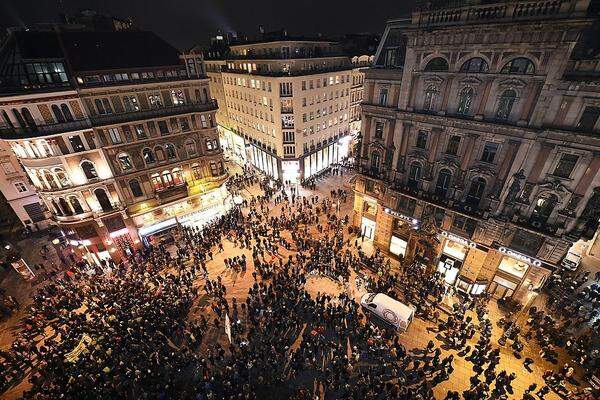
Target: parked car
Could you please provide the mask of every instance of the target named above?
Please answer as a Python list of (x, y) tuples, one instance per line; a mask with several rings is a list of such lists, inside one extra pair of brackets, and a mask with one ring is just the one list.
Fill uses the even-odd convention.
[(568, 252), (567, 254), (562, 261), (561, 266), (562, 264), (562, 268), (572, 271), (576, 271), (579, 266), (581, 262), (582, 257), (578, 254), (573, 252)]

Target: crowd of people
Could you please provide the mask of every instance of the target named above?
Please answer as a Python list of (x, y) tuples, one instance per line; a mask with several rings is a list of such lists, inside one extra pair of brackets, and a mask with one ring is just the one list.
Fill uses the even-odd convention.
[[(442, 276), (414, 260), (406, 260), (400, 272), (392, 270), (389, 260), (377, 250), (370, 255), (361, 247), (360, 234), (352, 228), (348, 216), (340, 212), (340, 205), (348, 201), (348, 191), (336, 188), (326, 198), (317, 194), (300, 195), (294, 186), (261, 176), (248, 168), (228, 181), (229, 193), (242, 199), (233, 209), (200, 228), (179, 228), (173, 248), (151, 245), (135, 251), (118, 264), (112, 263), (91, 275), (75, 267), (38, 289), (19, 326), (17, 337), (10, 349), (1, 352), (0, 390), (6, 390), (27, 378), (30, 385), (22, 397), (33, 399), (91, 399), (102, 398), (169, 399), (323, 399), (326, 392), (328, 399), (434, 399), (434, 387), (451, 377), (459, 356), (474, 366), (468, 391), (448, 391), (446, 399), (509, 399), (515, 374), (498, 370), (501, 346), (492, 342), (492, 324), (486, 312), (487, 297), (456, 302), (448, 317), (440, 315), (439, 306), (447, 292)], [(362, 313), (354, 290), (385, 293), (414, 305), (419, 316), (432, 322), (440, 345), (431, 340), (422, 348), (405, 349), (395, 331), (367, 319)], [(337, 294), (322, 292), (310, 295), (309, 282), (313, 279), (328, 279), (340, 286)], [(248, 271), (248, 288), (242, 293), (233, 280), (226, 282), (225, 276), (243, 275)], [(533, 388), (524, 395), (543, 399), (548, 386)], [(233, 255), (218, 255), (233, 246)], [(536, 320), (537, 310), (532, 309), (529, 316)], [(572, 349), (586, 344), (570, 343)]]

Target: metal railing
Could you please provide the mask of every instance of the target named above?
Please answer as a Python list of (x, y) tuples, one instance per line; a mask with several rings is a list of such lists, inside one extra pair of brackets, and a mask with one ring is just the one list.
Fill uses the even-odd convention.
[(185, 113), (207, 111), (212, 110), (217, 108), (217, 104), (216, 100), (212, 100), (205, 103), (189, 103), (176, 106), (158, 108), (149, 110), (128, 111), (117, 113), (93, 116), (89, 118), (94, 126), (101, 126), (126, 122), (130, 121), (172, 116)]
[(0, 127), (0, 136), (5, 139), (13, 139), (25, 137), (36, 137), (57, 134), (92, 128), (92, 123), (88, 118), (83, 119), (53, 124), (47, 124), (24, 128), (20, 127)]

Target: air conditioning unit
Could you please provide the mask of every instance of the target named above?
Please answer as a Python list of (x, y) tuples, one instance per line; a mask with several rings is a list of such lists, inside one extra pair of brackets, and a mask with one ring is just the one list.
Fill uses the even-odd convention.
[(532, 225), (537, 228), (541, 227), (543, 225), (539, 222), (537, 221), (533, 221), (535, 222), (532, 222)]
[(465, 211), (470, 211), (468, 212), (472, 211), (472, 207), (468, 205), (465, 205), (464, 208)]

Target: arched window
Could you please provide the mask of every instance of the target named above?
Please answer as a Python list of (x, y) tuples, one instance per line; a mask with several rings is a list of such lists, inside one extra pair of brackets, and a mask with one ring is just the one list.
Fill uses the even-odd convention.
[(420, 163), (416, 162), (413, 162), (410, 166), (409, 171), (408, 182), (408, 186), (414, 189), (418, 189), (420, 185), (421, 175), (422, 171), (422, 167)]
[(39, 140), (37, 143), (38, 149), (41, 155), (44, 156), (48, 157), (53, 155), (52, 149), (51, 148), (46, 140)]
[(97, 172), (92, 162), (88, 161), (85, 161), (81, 163), (81, 167), (85, 175), (88, 180), (92, 180), (98, 178)]
[(172, 171), (173, 180), (175, 185), (180, 185), (184, 183), (184, 182), (181, 169), (179, 168), (174, 168)]
[(144, 148), (142, 152), (142, 155), (145, 163), (148, 164), (152, 164), (156, 162), (156, 160), (155, 156), (153, 152), (150, 148)]
[(435, 103), (438, 91), (436, 87), (432, 85), (429, 85), (425, 91), (424, 98), (423, 109), (428, 111), (432, 111), (435, 107)]
[(371, 160), (370, 158), (371, 164), (371, 169), (378, 170), (380, 166), (381, 158), (381, 157), (379, 153), (380, 152), (374, 151), (371, 154)]
[(169, 143), (165, 145), (166, 154), (168, 159), (171, 160), (176, 158), (177, 156), (175, 148), (173, 144)]
[(63, 215), (69, 216), (73, 215), (73, 213), (67, 202), (63, 197), (59, 198), (59, 204)]
[(467, 194), (465, 202), (470, 205), (475, 207), (479, 206), (479, 204), (483, 196), (486, 185), (486, 180), (480, 177), (476, 177), (471, 183), (469, 190)]
[(157, 191), (164, 189), (165, 186), (164, 186), (159, 173), (155, 173), (151, 175), (151, 181), (154, 189)]
[(444, 58), (438, 57), (437, 57), (428, 62), (428, 63), (425, 68), (425, 71), (430, 72), (441, 72), (448, 71), (448, 63)]
[(546, 194), (541, 196), (540, 196), (536, 202), (536, 205), (531, 215), (532, 219), (542, 224), (546, 223), (552, 212), (556, 207), (559, 201), (557, 196), (553, 194)]
[(53, 172), (56, 178), (60, 184), (63, 188), (70, 186), (70, 181), (67, 175), (63, 169), (59, 168), (54, 168)]
[(157, 160), (160, 161), (165, 161), (166, 159), (166, 155), (165, 151), (162, 147), (158, 146), (156, 147), (155, 147), (154, 151), (156, 155)]
[(167, 170), (162, 172), (162, 180), (163, 184), (165, 187), (169, 187), (173, 186), (173, 179), (172, 175), (170, 171)]
[(201, 168), (199, 164), (197, 163), (193, 163), (191, 166), (192, 176), (194, 180), (197, 180), (202, 179), (203, 176)]
[(109, 198), (106, 192), (103, 188), (98, 188), (94, 190), (94, 194), (103, 212), (104, 211), (109, 211), (113, 210), (113, 207)]
[(191, 156), (196, 155), (197, 152), (196, 147), (195, 141), (191, 140), (186, 141), (185, 146), (188, 157)]
[(64, 117), (67, 121), (74, 121), (73, 115), (72, 114), (68, 106), (64, 103), (60, 105), (61, 110)]
[(473, 101), (474, 95), (474, 91), (472, 87), (464, 87), (459, 94), (457, 113), (460, 114), (465, 115), (469, 114)]
[(488, 72), (489, 68), (488, 64), (483, 58), (475, 57), (470, 59), (463, 63), (460, 69), (460, 72), (467, 73), (475, 73)]
[(506, 89), (502, 94), (499, 101), (496, 116), (499, 119), (505, 120), (509, 118), (511, 112), (517, 97), (516, 91), (512, 89)]
[(64, 116), (58, 105), (54, 104), (51, 107), (52, 112), (55, 118), (57, 123), (63, 123), (66, 121)]
[(58, 189), (59, 187), (56, 180), (54, 175), (48, 170), (42, 170), (41, 172), (43, 179), (46, 183), (46, 188), (49, 189)]
[(206, 88), (204, 88), (202, 89), (203, 93), (203, 103), (205, 103), (209, 101), (209, 99), (208, 92)]
[(29, 128), (35, 130), (37, 129), (37, 125), (29, 110), (26, 108), (21, 108), (21, 113), (27, 124)]
[(54, 209), (55, 214), (59, 216), (63, 216), (64, 215), (59, 205), (56, 201), (57, 200), (51, 199), (51, 203)]
[(129, 186), (134, 197), (141, 197), (143, 196), (143, 192), (141, 187), (139, 181), (134, 179), (129, 181)]
[(535, 74), (535, 68), (533, 62), (527, 58), (523, 57), (519, 57), (510, 61), (501, 69), (501, 73), (510, 74)]
[(436, 184), (435, 191), (437, 195), (444, 196), (446, 195), (451, 182), (452, 174), (450, 170), (446, 169), (440, 170)]
[(129, 155), (130, 154), (124, 153), (120, 153), (117, 155), (117, 159), (119, 163), (120, 168), (124, 171), (128, 171), (134, 169), (133, 164)]
[(70, 203), (73, 210), (74, 210), (75, 214), (82, 214), (84, 211), (77, 197), (76, 196), (72, 196), (70, 197), (69, 198), (69, 203)]

